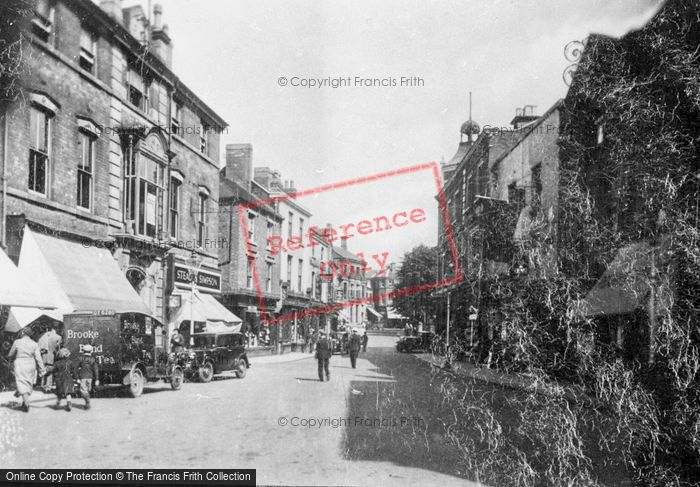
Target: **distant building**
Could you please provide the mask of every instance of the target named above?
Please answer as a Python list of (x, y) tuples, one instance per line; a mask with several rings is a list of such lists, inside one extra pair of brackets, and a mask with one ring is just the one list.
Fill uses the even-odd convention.
[[(227, 144), (226, 149), (226, 167), (221, 170), (218, 220), (222, 240), (225, 244), (219, 250), (219, 264), (222, 274), (222, 301), (226, 307), (244, 320), (244, 330), (257, 334), (262, 330), (260, 300), (269, 318), (273, 317), (281, 298), (280, 276), (282, 255), (273, 253), (268, 237), (272, 235), (280, 235), (283, 218), (271, 204), (259, 204), (270, 197), (269, 190), (250, 178), (252, 174), (252, 146), (248, 144)], [(246, 225), (245, 231), (242, 225), (240, 212), (243, 208)]]

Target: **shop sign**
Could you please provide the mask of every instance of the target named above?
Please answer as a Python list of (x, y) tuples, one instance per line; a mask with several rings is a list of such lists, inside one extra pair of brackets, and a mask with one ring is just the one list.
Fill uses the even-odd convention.
[[(196, 284), (198, 289), (219, 292), (221, 291), (221, 274), (208, 271), (200, 270), (197, 275)], [(186, 266), (175, 264), (173, 267), (173, 282), (180, 287), (189, 286), (191, 285), (190, 276), (190, 268)]]

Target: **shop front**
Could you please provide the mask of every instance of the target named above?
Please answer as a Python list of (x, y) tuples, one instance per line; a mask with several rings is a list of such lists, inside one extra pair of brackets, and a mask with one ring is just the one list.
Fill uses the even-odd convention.
[(187, 344), (191, 344), (196, 334), (205, 332), (213, 328), (239, 332), (242, 327), (242, 321), (238, 316), (227, 309), (217, 298), (221, 296), (221, 274), (218, 269), (179, 255), (172, 254), (167, 257), (167, 276), (166, 291), (168, 331), (171, 335), (174, 329), (178, 329), (184, 336)]

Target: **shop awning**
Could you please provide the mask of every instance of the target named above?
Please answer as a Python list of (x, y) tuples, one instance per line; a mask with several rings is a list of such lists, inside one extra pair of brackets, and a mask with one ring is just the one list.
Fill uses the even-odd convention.
[(377, 318), (380, 319), (382, 318), (382, 315), (376, 310), (371, 306), (367, 305), (367, 310)]
[(387, 315), (388, 319), (395, 319), (402, 320), (409, 319), (402, 315), (392, 308), (388, 308)]
[(11, 313), (20, 328), (44, 314), (60, 320), (65, 313), (87, 310), (112, 310), (116, 312), (138, 312), (150, 314), (150, 310), (130, 284), (122, 272), (113, 256), (107, 249), (84, 245), (34, 232), (25, 226), (20, 256), (19, 269), (27, 275), (32, 277), (41, 288), (43, 294), (56, 303), (56, 311), (52, 313), (39, 313), (35, 311), (23, 311), (13, 308)]
[(242, 326), (242, 320), (227, 309), (210, 294), (195, 292), (187, 292), (182, 291), (173, 293), (181, 296), (181, 305), (169, 321), (169, 330), (177, 329), (183, 321), (203, 322), (206, 323), (206, 332), (239, 332)]
[(50, 308), (56, 308), (58, 303), (50, 296), (43, 293), (41, 288), (37, 283), (36, 277), (25, 273), (12, 262), (2, 249), (0, 249), (0, 306)]
[(351, 322), (351, 318), (350, 314), (347, 309), (340, 309), (336, 311), (339, 319), (344, 320), (349, 323)]

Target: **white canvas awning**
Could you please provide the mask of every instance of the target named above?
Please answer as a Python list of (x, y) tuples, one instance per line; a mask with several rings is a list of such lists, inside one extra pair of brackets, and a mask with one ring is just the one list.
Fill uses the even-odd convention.
[(367, 305), (367, 310), (377, 318), (381, 319), (382, 317), (382, 315), (376, 310), (371, 306)]
[(387, 312), (388, 318), (389, 319), (394, 319), (403, 320), (408, 319), (408, 318), (402, 315), (392, 308), (389, 308)]
[(150, 314), (150, 310), (130, 284), (108, 249), (85, 245), (31, 231), (29, 227), (25, 225), (18, 268), (25, 276), (31, 276), (42, 296), (54, 303), (53, 309), (50, 313), (36, 307), (23, 309), (12, 306), (8, 326), (18, 330), (28, 325), (43, 315), (62, 321), (64, 314), (80, 310), (112, 310), (116, 312), (137, 312)]
[(52, 309), (57, 308), (57, 303), (50, 295), (46, 295), (38, 284), (36, 277), (32, 277), (17, 267), (12, 262), (2, 249), (0, 249), (0, 305), (4, 306), (45, 308)]
[(174, 294), (181, 296), (181, 305), (171, 318), (168, 326), (170, 331), (179, 327), (183, 321), (203, 322), (206, 323), (206, 332), (239, 332), (242, 326), (242, 320), (227, 309), (211, 295), (194, 291), (194, 293), (190, 292), (175, 292)]

